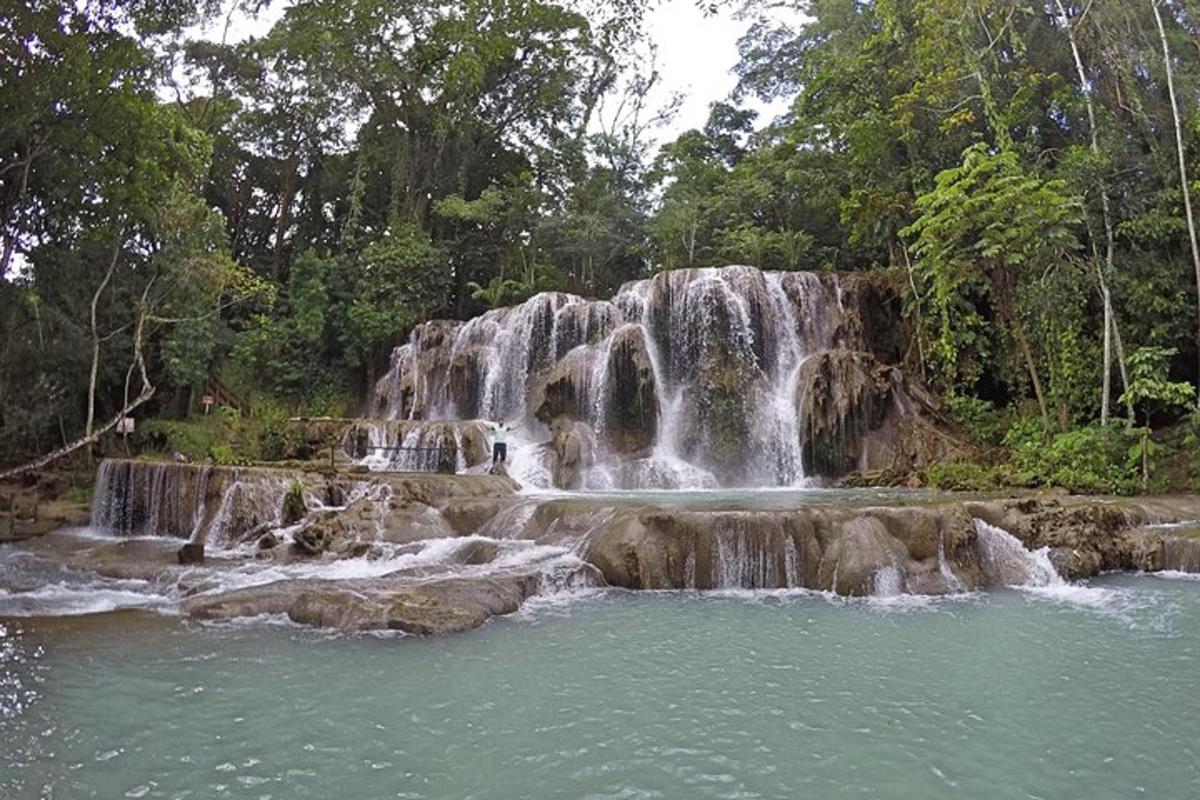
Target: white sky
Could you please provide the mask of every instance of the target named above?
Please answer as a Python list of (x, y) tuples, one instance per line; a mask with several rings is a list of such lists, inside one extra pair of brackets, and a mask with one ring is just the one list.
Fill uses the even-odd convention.
[[(648, 31), (658, 47), (659, 66), (663, 76), (663, 90), (660, 103), (672, 92), (683, 92), (686, 98), (674, 122), (658, 137), (660, 142), (670, 141), (684, 131), (703, 126), (708, 116), (709, 105), (713, 102), (726, 99), (738, 81), (732, 71), (738, 61), (737, 41), (748, 28), (750, 22), (735, 19), (729, 10), (707, 17), (696, 7), (694, 0), (665, 0), (648, 18)], [(786, 104), (765, 105), (748, 97), (742, 104), (761, 112), (758, 122), (761, 127), (786, 109)]]
[[(658, 65), (663, 81), (652, 96), (651, 105), (661, 106), (674, 93), (683, 93), (684, 101), (672, 123), (650, 135), (659, 143), (670, 141), (686, 130), (701, 127), (707, 119), (709, 104), (727, 98), (737, 82), (732, 70), (738, 60), (737, 41), (749, 26), (749, 22), (735, 19), (730, 10), (706, 17), (696, 6), (695, 0), (663, 0), (649, 15), (647, 21), (648, 32), (658, 47)], [(265, 33), (281, 15), (287, 4), (286, 0), (276, 0), (256, 18), (235, 20), (230, 33), (230, 42)], [(760, 112), (759, 124), (764, 125), (785, 109), (785, 104), (766, 105), (747, 98), (744, 104)], [(203, 37), (218, 40), (222, 37), (223, 16), (198, 34)]]

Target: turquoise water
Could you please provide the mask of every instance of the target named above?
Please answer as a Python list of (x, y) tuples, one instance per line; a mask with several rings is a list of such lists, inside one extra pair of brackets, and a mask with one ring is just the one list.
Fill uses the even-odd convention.
[(874, 504), (901, 505), (924, 502), (941, 497), (952, 497), (957, 500), (970, 499), (976, 495), (965, 493), (948, 494), (934, 490), (897, 488), (847, 488), (811, 486), (807, 487), (753, 488), (634, 490), (591, 490), (579, 491), (539, 490), (528, 491), (527, 495), (540, 501), (548, 498), (579, 499), (601, 502), (604, 506), (644, 505), (701, 510), (731, 507), (748, 510), (793, 510), (804, 505), (869, 505)]
[(1192, 798), (1200, 796), (1200, 580), (1111, 576), (1087, 588), (997, 592), (950, 600), (846, 601), (811, 595), (695, 595), (606, 592), (564, 603), (542, 603), (471, 634), (441, 639), (332, 637), (265, 622), (235, 627), (205, 627), (139, 612), (50, 620), (8, 620), (0, 644), (0, 798), (109, 798), (791, 798)]

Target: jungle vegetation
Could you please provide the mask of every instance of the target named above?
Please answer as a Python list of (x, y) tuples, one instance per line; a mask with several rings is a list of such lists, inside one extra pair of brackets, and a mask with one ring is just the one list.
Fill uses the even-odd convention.
[[(909, 331), (907, 362), (981, 444), (1002, 453), (987, 464), (936, 469), (927, 479), (949, 485), (995, 482), (1055, 483), (1106, 491), (1149, 485), (1149, 458), (1193, 450), (1200, 353), (1200, 0), (732, 0), (698, 5), (731, 8), (752, 22), (740, 45), (737, 90), (713, 106), (707, 123), (655, 148), (655, 127), (672, 113), (647, 101), (659, 78), (643, 19), (656, 0), (297, 0), (263, 36), (235, 42), (196, 38), (199, 23), (227, 30), (232, 19), (261, 13), (271, 0), (9, 0), (0, 7), (0, 462), (14, 464), (92, 436), (132, 405), (167, 428), (197, 413), (200, 393), (218, 383), (246, 417), (352, 413), (414, 323), (437, 317), (466, 317), (552, 288), (596, 296), (657, 270), (740, 263), (772, 269), (879, 270), (901, 287)], [(758, 119), (751, 98), (787, 102), (777, 119)], [(804, 24), (780, 23), (779, 7), (806, 12)]]

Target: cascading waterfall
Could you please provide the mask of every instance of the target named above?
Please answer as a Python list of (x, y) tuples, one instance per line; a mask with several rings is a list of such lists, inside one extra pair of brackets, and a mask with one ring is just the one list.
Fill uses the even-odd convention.
[(719, 485), (786, 486), (805, 481), (804, 421), (799, 418), (797, 395), (801, 366), (812, 354), (862, 344), (846, 339), (838, 278), (801, 272), (767, 273), (748, 267), (675, 270), (624, 285), (612, 301), (591, 301), (561, 293), (542, 293), (516, 307), (493, 310), (466, 322), (435, 321), (416, 327), (409, 342), (394, 351), (390, 371), (378, 385), (373, 413), (389, 420), (515, 420), (523, 423), (512, 444), (513, 472), (537, 485), (548, 486), (551, 478), (533, 444), (550, 438), (548, 423), (564, 415), (586, 424), (595, 442), (595, 463), (587, 465), (581, 484), (593, 487), (699, 487)]
[(442, 459), (448, 459), (455, 472), (465, 472), (490, 463), (486, 427), (482, 422), (449, 422), (433, 424), (423, 424), (405, 420), (362, 420), (346, 431), (342, 444), (344, 451), (372, 469), (398, 471), (433, 472), (442, 468)]
[(1051, 562), (1046, 547), (1030, 552), (1016, 537), (1004, 530), (977, 518), (974, 522), (983, 571), (994, 584), (1005, 586), (1032, 586), (1039, 587), (1064, 585), (1065, 581), (1057, 572)]

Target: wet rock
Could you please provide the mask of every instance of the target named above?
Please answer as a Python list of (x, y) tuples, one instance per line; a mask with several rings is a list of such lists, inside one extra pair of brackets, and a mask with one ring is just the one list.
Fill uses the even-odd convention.
[(451, 358), (449, 372), (449, 392), (459, 415), (464, 418), (469, 419), (477, 417), (480, 411), (479, 402), (483, 394), (484, 382), (486, 375), (487, 353), (481, 346), (471, 346), (455, 352)]
[(868, 354), (842, 350), (822, 353), (811, 357), (801, 366), (797, 381), (796, 402), (804, 428), (801, 439), (805, 469), (808, 474), (840, 475), (860, 467), (861, 439), (866, 432), (879, 426), (892, 398), (893, 386), (893, 370), (880, 365)]
[(283, 541), (275, 532), (267, 532), (257, 539), (256, 546), (259, 551), (269, 550), (279, 546)]
[(293, 535), (292, 552), (298, 555), (311, 556), (319, 555), (329, 549), (337, 542), (346, 536), (346, 520), (336, 512), (326, 512), (313, 517), (298, 531)]
[[(820, 549), (812, 519), (804, 513), (727, 511), (704, 512), (646, 509), (622, 511), (607, 517), (594, 514), (582, 517), (570, 529), (591, 531), (585, 559), (599, 569), (608, 584), (627, 588), (648, 589), (778, 588), (815, 586)], [(563, 516), (554, 522), (557, 530), (561, 530)]]
[(649, 449), (657, 441), (659, 412), (654, 372), (641, 326), (625, 325), (614, 334), (609, 350), (602, 406), (604, 413), (601, 427), (607, 446), (617, 453), (636, 453)]
[(852, 272), (839, 276), (838, 296), (843, 310), (834, 338), (849, 347), (869, 353), (881, 363), (900, 364), (911, 341), (910, 327), (904, 317), (901, 287), (893, 276), (878, 272)]
[(554, 486), (564, 489), (574, 490), (582, 488), (584, 471), (594, 463), (593, 438), (591, 430), (585, 423), (573, 421), (566, 417), (557, 417), (552, 426), (552, 444), (554, 456), (552, 472), (552, 479)]
[(878, 519), (871, 517), (856, 517), (842, 522), (836, 535), (823, 553), (819, 569), (819, 586), (847, 596), (871, 594), (875, 586), (875, 574), (884, 569), (892, 568), (903, 572), (910, 556), (903, 544), (892, 536)]
[(187, 565), (200, 564), (204, 562), (204, 545), (200, 543), (188, 543), (181, 546), (177, 552), (178, 561), (182, 565)]
[(197, 619), (219, 620), (267, 614), (285, 614), (296, 623), (344, 631), (395, 630), (421, 635), (442, 635), (477, 628), (493, 616), (515, 612), (523, 601), (538, 589), (539, 577), (529, 574), (513, 574), (478, 578), (452, 578), (427, 581), (410, 585), (387, 579), (352, 581), (284, 581), (214, 595), (194, 596), (184, 600), (184, 611)]
[(509, 501), (498, 499), (453, 498), (440, 504), (439, 510), (441, 515), (456, 535), (467, 535), (477, 533), (498, 514), (503, 506), (507, 505)]
[(592, 367), (583, 351), (574, 351), (568, 354), (532, 383), (529, 406), (537, 419), (546, 424), (550, 424), (560, 416), (574, 420), (587, 419), (591, 412), (589, 400), (591, 389)]
[(1048, 556), (1057, 573), (1067, 580), (1080, 580), (1096, 576), (1101, 572), (1102, 560), (1098, 552), (1093, 549), (1082, 550), (1068, 547), (1054, 547), (1049, 549)]
[[(1161, 536), (1161, 543), (1158, 550), (1157, 568), (1161, 569), (1195, 574), (1200, 573), (1200, 529), (1193, 528), (1185, 530), (1177, 529)], [(1146, 569), (1154, 569), (1156, 565), (1152, 562)]]
[(346, 504), (347, 493), (346, 488), (342, 484), (335, 482), (330, 482), (325, 486), (323, 499), (326, 506), (339, 507)]
[(307, 513), (307, 508), (305, 503), (303, 487), (299, 482), (293, 482), (289, 487), (283, 499), (280, 517), (282, 526), (287, 527), (295, 524), (304, 518)]
[(492, 562), (500, 552), (500, 547), (496, 542), (485, 540), (475, 540), (469, 542), (454, 555), (455, 561), (464, 565), (482, 565)]

